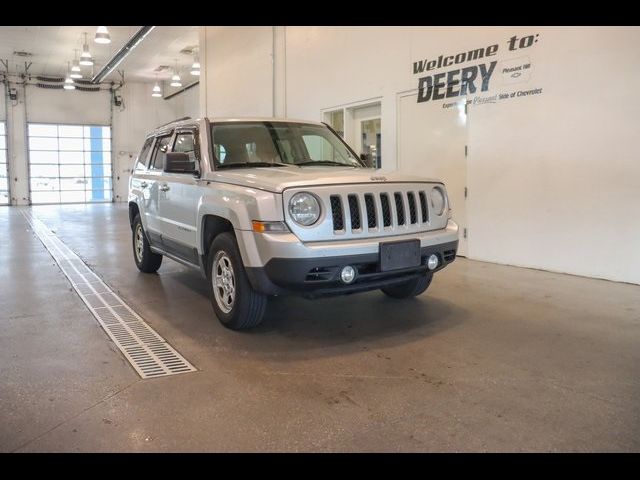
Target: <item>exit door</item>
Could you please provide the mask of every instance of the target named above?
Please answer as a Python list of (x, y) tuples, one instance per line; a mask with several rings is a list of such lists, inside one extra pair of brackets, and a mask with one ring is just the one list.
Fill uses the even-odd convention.
[(453, 219), (460, 227), (458, 255), (467, 256), (466, 219), (466, 149), (468, 134), (465, 105), (466, 99), (462, 98), (453, 106), (444, 109), (442, 102), (417, 103), (417, 89), (398, 95), (398, 168), (406, 172), (442, 180), (446, 186)]

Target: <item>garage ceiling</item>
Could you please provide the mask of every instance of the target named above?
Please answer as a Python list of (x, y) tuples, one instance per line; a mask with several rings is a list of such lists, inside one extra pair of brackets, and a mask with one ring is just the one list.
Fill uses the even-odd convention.
[[(2, 26), (0, 30), (0, 59), (9, 61), (9, 69), (11, 73), (25, 73), (25, 62), (32, 62), (28, 72), (33, 75), (64, 76), (68, 63), (74, 59), (74, 49), (81, 53), (84, 40), (83, 32), (87, 32), (89, 48), (94, 60), (94, 67), (82, 67), (83, 77), (88, 78), (99, 70), (129, 39), (141, 26), (107, 26), (112, 40), (110, 44), (102, 45), (92, 41), (98, 26)], [(151, 32), (117, 68), (124, 71), (126, 81), (151, 81), (155, 79), (156, 70), (161, 64), (173, 68), (177, 59), (179, 68), (183, 73), (190, 66), (193, 60), (192, 56), (180, 52), (186, 48), (198, 47), (198, 26), (157, 26)], [(161, 80), (171, 77), (172, 70), (165, 70), (157, 74)], [(106, 80), (120, 80), (116, 71), (107, 76)], [(23, 56), (16, 52), (25, 52), (32, 55)]]

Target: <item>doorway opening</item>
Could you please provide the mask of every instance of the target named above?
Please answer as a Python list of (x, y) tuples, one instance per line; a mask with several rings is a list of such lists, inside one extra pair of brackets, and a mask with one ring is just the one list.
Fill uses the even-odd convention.
[(366, 101), (328, 109), (322, 111), (323, 121), (336, 130), (368, 166), (378, 169), (382, 167), (382, 153), (381, 146), (382, 140), (381, 101)]
[(381, 118), (373, 118), (375, 119), (363, 120), (360, 122), (361, 140), (361, 155), (367, 156), (368, 163), (376, 168), (381, 168)]
[(453, 219), (460, 227), (458, 255), (467, 257), (467, 220), (466, 215), (467, 187), (467, 162), (468, 124), (466, 104), (466, 98), (460, 98), (455, 108), (443, 109), (440, 104), (417, 103), (417, 90), (397, 94), (398, 168), (405, 172), (440, 179), (445, 183), (450, 206), (453, 214)]

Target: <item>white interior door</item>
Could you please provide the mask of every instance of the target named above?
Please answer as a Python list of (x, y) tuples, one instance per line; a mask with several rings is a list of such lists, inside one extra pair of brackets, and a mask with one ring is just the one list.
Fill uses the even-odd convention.
[(464, 257), (467, 253), (465, 189), (466, 183), (467, 116), (464, 108), (465, 98), (461, 98), (457, 105), (443, 109), (443, 102), (417, 103), (417, 90), (398, 95), (398, 165), (400, 170), (442, 180), (446, 186), (450, 204), (453, 211), (453, 219), (460, 227), (460, 240), (458, 254)]

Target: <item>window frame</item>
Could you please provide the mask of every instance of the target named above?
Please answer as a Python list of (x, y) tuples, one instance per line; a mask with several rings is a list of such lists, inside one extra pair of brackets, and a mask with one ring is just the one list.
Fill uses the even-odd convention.
[(167, 144), (167, 151), (171, 150), (173, 142), (175, 141), (175, 130), (169, 131), (164, 131), (155, 135), (155, 140), (153, 145), (151, 155), (150, 153), (147, 168), (147, 173), (164, 173), (164, 160), (161, 169), (153, 168), (156, 152), (161, 139), (168, 137), (169, 141)]
[[(149, 158), (153, 149), (155, 145), (155, 137), (153, 136), (146, 137), (142, 147), (134, 163), (133, 168), (133, 173), (145, 173), (148, 169)], [(149, 140), (150, 141), (150, 145), (147, 152), (146, 157), (142, 162), (139, 156), (144, 152), (145, 146)], [(138, 170), (136, 168), (139, 163), (142, 165), (142, 169)]]
[[(178, 136), (182, 134), (190, 134), (193, 136), (193, 140), (195, 161), (197, 168), (197, 173), (199, 176), (202, 172), (201, 151), (199, 141), (199, 129), (196, 127), (178, 127), (173, 132), (173, 137), (171, 143), (170, 151), (175, 153), (175, 145), (177, 141)], [(185, 175), (193, 175), (195, 174), (186, 172), (182, 173), (173, 172), (172, 174)]]

